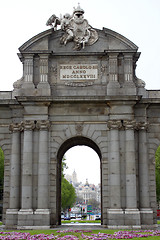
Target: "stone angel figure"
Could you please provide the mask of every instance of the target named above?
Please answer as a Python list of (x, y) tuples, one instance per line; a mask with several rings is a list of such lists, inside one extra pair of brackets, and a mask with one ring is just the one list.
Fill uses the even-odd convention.
[(55, 32), (57, 30), (57, 26), (60, 25), (61, 25), (61, 20), (54, 14), (47, 20), (46, 25), (52, 27)]

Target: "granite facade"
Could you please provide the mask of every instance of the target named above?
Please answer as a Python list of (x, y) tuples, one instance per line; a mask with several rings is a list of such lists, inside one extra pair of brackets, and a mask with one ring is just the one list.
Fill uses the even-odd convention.
[(69, 42), (66, 46), (60, 45), (59, 40), (62, 35), (61, 29), (55, 32), (48, 30), (32, 38), (19, 48), (19, 57), (23, 64), (24, 70), (22, 79), (14, 83), (14, 90), (10, 92), (0, 92), (0, 145), (4, 152), (5, 158), (3, 219), (6, 228), (25, 229), (49, 228), (61, 224), (61, 196), (60, 192), (61, 168), (61, 161), (63, 156), (68, 149), (77, 145), (85, 145), (94, 149), (100, 158), (101, 172), (101, 185), (102, 197), (101, 201), (102, 217), (102, 226), (109, 228), (151, 228), (156, 227), (155, 161), (155, 152), (160, 143), (160, 91), (146, 91), (144, 82), (136, 77), (135, 73), (136, 63), (140, 55), (137, 46), (124, 37), (108, 29), (97, 30), (99, 38), (97, 42), (78, 51), (73, 49), (73, 43)]

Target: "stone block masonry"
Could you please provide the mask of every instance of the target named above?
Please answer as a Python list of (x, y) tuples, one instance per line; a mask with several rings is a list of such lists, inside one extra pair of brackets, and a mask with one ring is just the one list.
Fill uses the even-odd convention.
[(106, 28), (102, 30), (96, 30), (90, 27), (86, 29), (88, 23), (86, 19), (82, 18), (79, 24), (83, 37), (79, 35), (79, 31), (75, 31), (79, 20), (77, 13), (83, 16), (84, 12), (79, 6), (69, 20), (72, 28), (64, 33), (64, 29), (56, 31), (56, 27), (41, 33), (27, 41), (19, 49), (19, 57), (23, 64), (23, 78), (14, 83), (14, 90), (10, 92), (0, 92), (0, 146), (4, 152), (5, 157), (4, 180), (3, 221), (7, 229), (47, 229), (61, 224), (61, 161), (66, 151), (75, 145), (85, 145), (91, 147), (99, 156), (101, 172), (101, 211), (102, 217), (101, 224), (107, 228), (117, 229), (134, 228), (138, 229), (147, 228), (156, 228), (156, 204), (155, 181), (155, 152), (160, 143), (160, 91), (146, 91), (144, 82), (136, 77), (136, 63), (140, 55), (137, 46), (125, 37)]

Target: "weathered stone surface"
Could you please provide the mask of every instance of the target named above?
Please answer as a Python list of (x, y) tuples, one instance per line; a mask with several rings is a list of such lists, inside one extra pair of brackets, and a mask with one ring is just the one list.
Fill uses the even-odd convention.
[[(4, 150), (5, 160), (4, 185), (4, 205), (3, 217), (6, 227), (23, 229), (30, 228), (46, 228), (60, 224), (61, 205), (60, 200), (60, 163), (65, 152), (70, 148), (76, 145), (85, 145), (95, 149), (101, 161), (102, 214), (102, 225), (109, 228), (152, 228), (156, 222), (155, 164), (154, 156), (157, 148), (160, 144), (160, 91), (146, 91), (144, 82), (135, 76), (135, 64), (139, 57), (138, 49), (136, 45), (121, 35), (103, 27), (103, 30), (96, 30), (98, 37), (97, 41), (91, 45), (87, 44), (78, 51), (73, 48), (76, 40), (60, 45), (60, 39), (65, 32), (48, 30), (34, 37), (21, 46), (19, 56), (24, 66), (23, 78), (14, 83), (14, 92), (0, 92), (0, 146)], [(17, 126), (19, 126), (18, 135), (17, 131)]]

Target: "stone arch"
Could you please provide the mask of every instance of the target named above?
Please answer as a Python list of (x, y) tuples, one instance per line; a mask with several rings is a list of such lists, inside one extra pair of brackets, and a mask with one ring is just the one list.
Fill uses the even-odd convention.
[(85, 145), (92, 148), (98, 155), (100, 159), (100, 161), (102, 157), (101, 152), (98, 146), (94, 141), (89, 138), (82, 136), (78, 136), (70, 138), (63, 143), (60, 147), (57, 154), (57, 159), (61, 159), (66, 151), (70, 148), (75, 146), (78, 145)]
[(149, 159), (150, 163), (154, 163), (155, 155), (157, 149), (160, 144), (160, 139), (159, 139), (155, 137), (153, 138), (149, 138)]
[[(33, 37), (20, 47), (18, 55), (23, 65), (23, 77), (14, 83), (14, 91), (0, 92), (0, 143), (5, 155), (5, 201), (6, 228), (36, 228), (40, 226), (45, 228), (58, 224), (60, 202), (57, 195), (60, 185), (61, 160), (66, 150), (75, 145), (87, 145), (96, 151), (100, 158), (101, 166), (101, 179), (103, 226), (111, 228), (145, 228), (155, 228), (156, 218), (155, 174), (154, 155), (160, 141), (159, 135), (160, 131), (160, 90), (146, 90), (144, 81), (136, 77), (136, 63), (140, 55), (137, 46), (125, 37), (107, 28), (102, 30), (95, 30), (98, 34), (98, 40), (92, 45), (87, 45), (79, 51), (74, 50), (75, 42), (71, 41), (66, 44), (61, 44), (62, 30), (55, 31), (47, 30)], [(21, 180), (19, 180), (20, 167), (17, 174), (11, 170), (11, 166), (16, 164), (22, 168)], [(34, 165), (33, 173), (25, 170), (31, 169)], [(19, 210), (19, 202), (23, 203)], [(72, 70), (77, 70), (76, 76)], [(149, 131), (146, 130), (149, 123)], [(11, 135), (9, 131), (9, 125), (11, 129)], [(81, 69), (85, 72), (83, 76)], [(35, 200), (34, 205), (31, 199)], [(35, 182), (34, 187), (31, 182)], [(14, 190), (17, 189), (18, 195)]]
[[(98, 145), (92, 140), (86, 137), (81, 136), (77, 136), (75, 137), (70, 138), (63, 143), (60, 147), (57, 154), (57, 180), (58, 178), (57, 185), (57, 203), (58, 213), (57, 211), (58, 223), (60, 226), (61, 222), (61, 165), (62, 159), (66, 151), (75, 146), (80, 145), (82, 146), (83, 145), (87, 146), (91, 148), (98, 154), (101, 163), (102, 156), (101, 151)], [(102, 167), (99, 168), (102, 169)], [(100, 165), (101, 167), (101, 164)], [(102, 201), (101, 202), (102, 204)]]
[(6, 138), (4, 139), (0, 139), (0, 147), (1, 147), (3, 151), (5, 156), (7, 157), (7, 155), (10, 155), (10, 140)]

